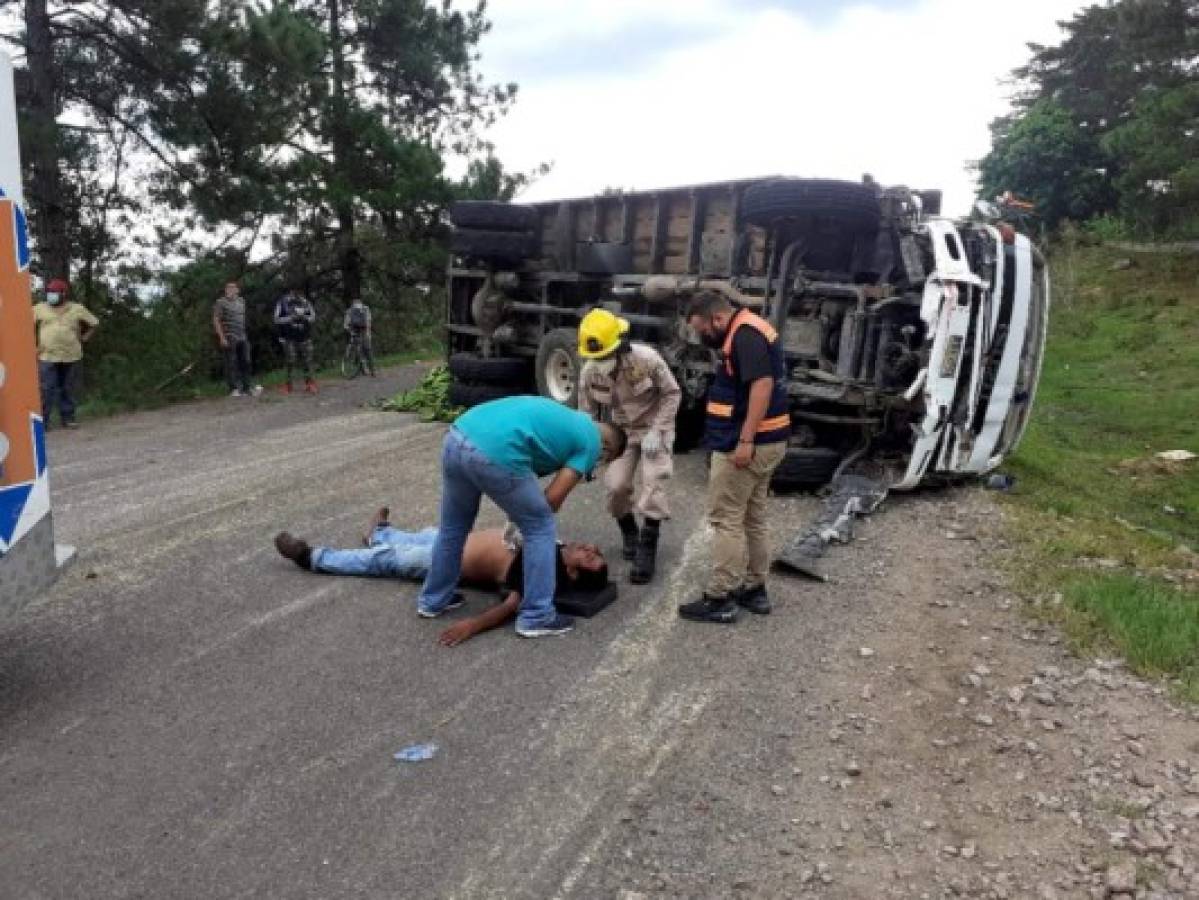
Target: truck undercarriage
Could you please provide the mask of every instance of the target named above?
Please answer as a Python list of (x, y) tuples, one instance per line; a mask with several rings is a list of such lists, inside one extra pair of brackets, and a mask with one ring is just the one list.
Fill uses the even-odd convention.
[(458, 204), (453, 210), (455, 259), (449, 274), (448, 323), (455, 402), (465, 405), (531, 389), (573, 405), (579, 362), (575, 355), (575, 327), (584, 313), (600, 305), (630, 320), (634, 338), (656, 347), (673, 369), (686, 397), (678, 421), (678, 444), (694, 443), (716, 357), (691, 334), (682, 316), (688, 300), (698, 289), (715, 290), (770, 319), (785, 343), (793, 431), (786, 459), (776, 475), (776, 487), (814, 487), (853, 467), (868, 463), (888, 487), (903, 489), (991, 470), (1014, 448), (1028, 418), (1040, 365), (1048, 306), (1048, 287), (1043, 260), (1029, 240), (996, 214), (957, 221), (938, 217), (939, 193), (831, 180), (775, 178), (525, 206), (483, 203)]

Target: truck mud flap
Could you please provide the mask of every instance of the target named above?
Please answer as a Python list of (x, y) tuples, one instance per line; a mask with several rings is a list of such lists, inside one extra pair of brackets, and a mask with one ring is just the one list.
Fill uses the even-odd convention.
[(830, 543), (847, 543), (853, 539), (854, 519), (873, 513), (885, 499), (889, 491), (889, 483), (847, 472), (834, 480), (817, 519), (794, 538), (774, 560), (773, 567), (776, 571), (806, 576), (821, 581), (828, 581), (828, 576), (820, 563)]

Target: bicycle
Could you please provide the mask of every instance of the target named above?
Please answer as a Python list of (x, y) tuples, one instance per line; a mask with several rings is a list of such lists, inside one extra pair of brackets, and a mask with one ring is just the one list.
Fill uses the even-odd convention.
[(366, 374), (368, 370), (362, 344), (362, 334), (351, 330), (347, 345), (341, 361), (341, 370), (343, 377), (351, 380), (361, 375)]

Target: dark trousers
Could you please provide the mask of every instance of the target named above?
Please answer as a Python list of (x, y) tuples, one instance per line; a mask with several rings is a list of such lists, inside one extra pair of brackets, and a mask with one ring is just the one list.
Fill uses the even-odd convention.
[(289, 386), (292, 382), (292, 375), (298, 359), (302, 367), (303, 374), (307, 382), (314, 379), (313, 366), (313, 343), (310, 339), (294, 340), (286, 338), (282, 340), (285, 354), (286, 366), (286, 381)]
[(251, 374), (250, 346), (246, 339), (229, 339), (224, 351), (225, 357), (225, 371), (227, 383), (231, 391), (238, 389), (246, 393), (250, 393), (251, 387), (250, 379)]
[(74, 421), (76, 406), (73, 394), (79, 362), (60, 363), (40, 361), (39, 370), (44, 423), (49, 426), (53, 410), (57, 404), (63, 424)]
[(351, 334), (351, 342), (357, 345), (358, 352), (360, 357), (359, 365), (364, 366), (367, 372), (372, 376), (376, 375), (372, 347), (372, 340), (371, 335), (367, 332), (353, 331)]

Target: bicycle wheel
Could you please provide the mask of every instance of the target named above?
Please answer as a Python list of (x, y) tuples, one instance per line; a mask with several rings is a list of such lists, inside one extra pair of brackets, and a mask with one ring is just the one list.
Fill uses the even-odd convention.
[(347, 379), (354, 379), (361, 371), (361, 366), (360, 355), (357, 351), (354, 341), (351, 340), (347, 345), (341, 361), (341, 371), (343, 376)]

